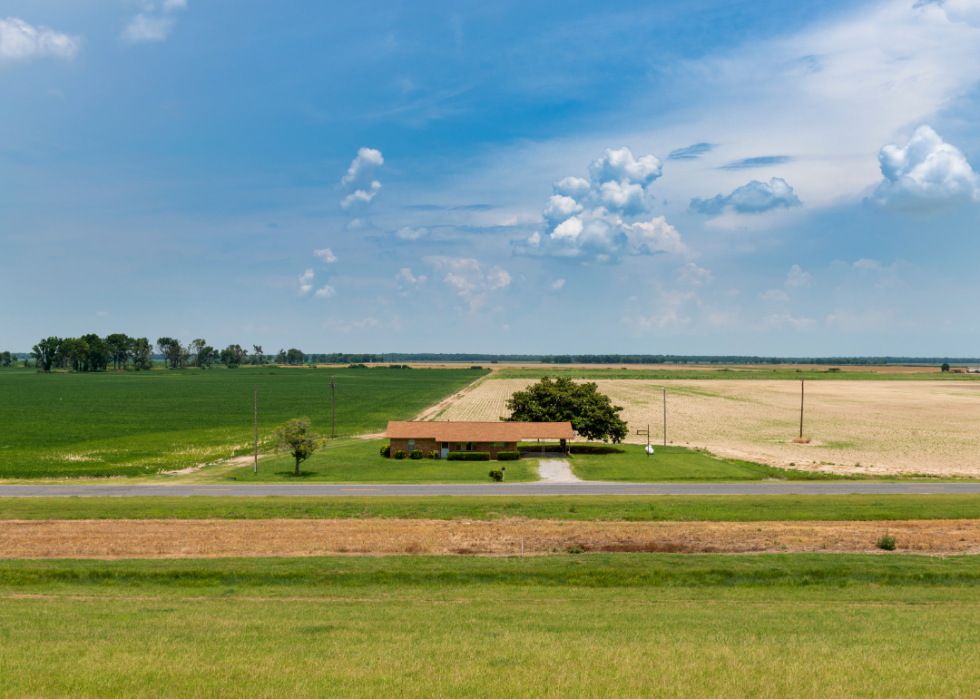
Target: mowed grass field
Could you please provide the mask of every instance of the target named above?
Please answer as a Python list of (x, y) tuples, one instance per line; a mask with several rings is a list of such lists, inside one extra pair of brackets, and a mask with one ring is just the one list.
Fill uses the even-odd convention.
[(486, 371), (465, 369), (328, 369), (245, 367), (235, 370), (155, 370), (147, 372), (67, 373), (44, 374), (22, 369), (0, 369), (0, 478), (141, 475), (193, 466), (250, 452), (253, 438), (253, 389), (259, 387), (259, 441), (268, 440), (275, 426), (293, 417), (309, 416), (316, 431), (329, 436), (331, 420), (331, 375), (336, 377), (336, 434), (350, 435), (384, 431), (387, 421), (408, 419), (483, 375)]
[[(804, 436), (811, 438), (810, 444), (794, 444), (790, 441), (799, 434), (800, 382), (780, 380), (641, 380), (641, 372), (626, 372), (636, 378), (597, 379), (598, 389), (624, 409), (620, 416), (630, 424), (629, 442), (646, 442), (635, 431), (650, 426), (655, 444), (662, 438), (663, 412), (662, 386), (667, 388), (667, 440), (673, 445), (705, 447), (719, 456), (781, 467), (872, 476), (911, 474), (969, 477), (980, 477), (980, 383), (973, 380), (918, 381), (825, 380), (805, 383)], [(486, 420), (508, 415), (505, 400), (537, 379), (499, 378), (495, 375), (452, 402), (440, 419), (461, 420)]]
[(974, 697), (980, 679), (980, 561), (974, 557), (827, 555), (734, 556), (647, 554), (597, 554), (531, 558), (353, 557), (171, 561), (0, 561), (0, 694), (7, 696), (140, 697), (229, 696), (350, 697), (511, 697), (515, 696), (690, 697)]
[(380, 455), (380, 447), (389, 440), (353, 438), (331, 441), (320, 451), (301, 463), (299, 479), (294, 474), (295, 460), (287, 453), (260, 459), (258, 473), (253, 472), (253, 463), (214, 474), (217, 479), (235, 478), (237, 482), (249, 483), (282, 482), (298, 483), (313, 482), (383, 483), (479, 483), (490, 482), (489, 471), (506, 465), (506, 481), (522, 482), (539, 480), (534, 461), (526, 460), (507, 462), (485, 461), (454, 461), (424, 458), (420, 460), (385, 458)]

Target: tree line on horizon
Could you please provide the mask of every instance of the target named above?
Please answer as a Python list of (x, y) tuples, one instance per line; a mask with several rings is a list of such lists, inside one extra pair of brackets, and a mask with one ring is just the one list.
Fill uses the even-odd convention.
[[(196, 339), (185, 346), (176, 338), (163, 337), (152, 343), (146, 338), (135, 338), (119, 333), (100, 337), (93, 333), (77, 338), (48, 337), (34, 345), (30, 354), (39, 370), (48, 371), (55, 368), (86, 372), (106, 371), (111, 363), (113, 370), (132, 369), (138, 371), (151, 369), (155, 358), (163, 359), (165, 368), (199, 367), (208, 368), (218, 362), (230, 368), (244, 365), (261, 365), (270, 363), (299, 365), (308, 357), (299, 349), (280, 350), (276, 355), (265, 355), (262, 346), (253, 345), (251, 353), (236, 343), (218, 351), (203, 339)], [(0, 354), (0, 364), (5, 356)]]

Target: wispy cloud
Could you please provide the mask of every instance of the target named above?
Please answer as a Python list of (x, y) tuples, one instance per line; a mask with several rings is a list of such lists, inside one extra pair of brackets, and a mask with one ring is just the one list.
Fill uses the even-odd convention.
[(143, 2), (143, 11), (134, 16), (129, 22), (121, 34), (120, 38), (124, 43), (131, 44), (159, 42), (167, 39), (173, 30), (176, 23), (175, 12), (187, 9), (187, 0), (164, 0), (159, 7), (150, 2)]
[(699, 158), (702, 155), (709, 152), (714, 148), (714, 144), (708, 143), (698, 143), (690, 146), (674, 150), (669, 153), (668, 160), (691, 160)]
[(12, 17), (0, 20), (0, 60), (21, 61), (39, 57), (50, 56), (69, 60), (73, 58), (81, 48), (81, 39), (52, 29), (42, 25), (35, 27), (20, 19)]
[(738, 170), (755, 168), (792, 162), (792, 157), (783, 155), (778, 156), (769, 156), (748, 158), (735, 161), (722, 166), (718, 169), (729, 170)]

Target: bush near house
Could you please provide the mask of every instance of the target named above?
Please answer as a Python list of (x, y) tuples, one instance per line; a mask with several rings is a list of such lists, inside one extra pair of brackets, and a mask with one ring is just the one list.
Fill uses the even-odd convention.
[(520, 457), (520, 451), (502, 451), (497, 453), (497, 461), (505, 461), (518, 460)]
[(384, 444), (380, 449), (380, 455), (385, 458), (390, 458), (390, 444)]
[(503, 479), (503, 470), (491, 470), (488, 476), (496, 482), (501, 482)]
[(450, 451), (448, 454), (448, 460), (455, 461), (489, 461), (491, 456), (489, 452), (456, 452)]
[(397, 459), (403, 459), (405, 458), (405, 454), (404, 450), (397, 450), (394, 454), (394, 458)]
[(427, 458), (432, 459), (436, 459), (440, 458), (439, 452), (432, 450), (427, 453)]
[(424, 455), (422, 449), (414, 449), (409, 454), (410, 458), (414, 460), (418, 460), (422, 459)]

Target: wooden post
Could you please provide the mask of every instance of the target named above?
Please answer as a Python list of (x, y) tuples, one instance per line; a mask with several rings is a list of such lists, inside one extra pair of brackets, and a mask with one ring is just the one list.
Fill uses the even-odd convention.
[(804, 379), (801, 379), (801, 403), (800, 426), (800, 431), (799, 436), (802, 441), (803, 435), (803, 422), (804, 400)]

